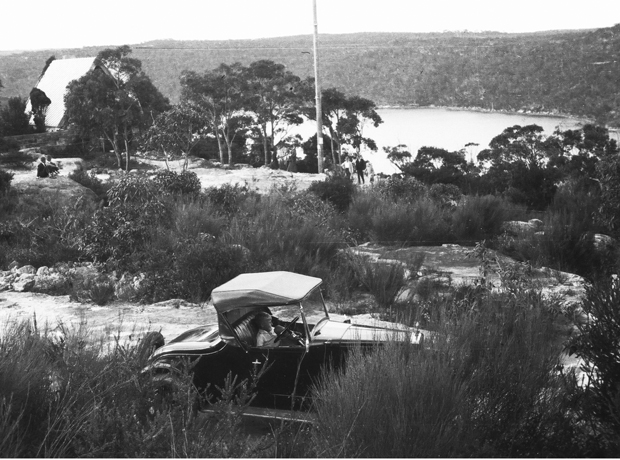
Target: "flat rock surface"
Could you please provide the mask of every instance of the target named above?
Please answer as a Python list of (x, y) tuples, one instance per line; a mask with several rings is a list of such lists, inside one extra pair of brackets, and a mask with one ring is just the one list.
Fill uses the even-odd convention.
[(217, 324), (216, 310), (209, 304), (193, 304), (183, 301), (168, 301), (151, 305), (145, 305), (117, 302), (102, 306), (91, 303), (72, 302), (68, 296), (52, 296), (38, 293), (5, 291), (0, 293), (0, 322), (3, 326), (0, 336), (11, 323), (25, 321), (36, 321), (39, 328), (55, 329), (60, 324), (76, 327), (85, 323), (91, 331), (103, 333), (110, 341), (118, 335), (122, 340), (134, 341), (147, 331), (161, 331), (167, 341), (193, 327), (208, 324)]
[[(202, 188), (213, 187), (219, 187), (225, 184), (246, 186), (251, 190), (263, 194), (271, 191), (273, 187), (292, 186), (298, 191), (306, 190), (313, 182), (325, 180), (325, 174), (294, 173), (283, 170), (276, 170), (266, 167), (254, 168), (247, 165), (236, 165), (232, 168), (226, 167), (215, 167), (207, 161), (194, 158), (189, 163), (188, 169), (196, 174), (201, 183)], [(36, 179), (36, 169), (11, 171), (15, 174), (12, 183), (16, 188), (27, 193), (29, 191), (47, 193), (59, 189), (73, 189), (80, 190), (85, 188), (66, 177), (83, 162), (78, 158), (67, 158), (54, 160), (62, 165), (58, 177), (54, 179), (47, 178), (43, 179)], [(149, 168), (153, 171), (169, 168), (174, 171), (181, 172), (183, 168), (183, 162), (177, 160), (168, 162), (168, 167), (165, 161), (142, 158), (137, 158), (144, 168)], [(96, 174), (99, 179), (105, 182), (111, 179), (111, 174)]]
[(34, 199), (38, 199), (44, 197), (59, 201), (75, 202), (80, 197), (84, 197), (92, 201), (96, 201), (96, 196), (93, 191), (65, 176), (60, 175), (53, 178), (37, 178), (35, 171), (30, 171), (29, 174), (15, 174), (10, 186), (21, 194), (28, 196)]

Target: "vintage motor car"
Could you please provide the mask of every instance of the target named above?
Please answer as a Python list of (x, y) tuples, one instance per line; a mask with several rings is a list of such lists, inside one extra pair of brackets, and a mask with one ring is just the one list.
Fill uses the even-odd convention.
[[(424, 332), (396, 324), (389, 328), (354, 324), (350, 320), (336, 321), (330, 318), (320, 288), (322, 279), (284, 271), (242, 274), (213, 290), (211, 299), (218, 316), (219, 325), (200, 327), (187, 331), (154, 351), (150, 357), (145, 371), (164, 377), (184, 363), (189, 363), (194, 385), (201, 391), (211, 391), (218, 386), (222, 387), (228, 374), (241, 379), (250, 379), (259, 373), (253, 405), (269, 408), (295, 408), (307, 406), (309, 390), (326, 366), (341, 366), (350, 348), (372, 346), (392, 340), (422, 345), (424, 338)], [(258, 326), (254, 317), (263, 310), (271, 315), (274, 326), (282, 326), (273, 346), (256, 346)]]

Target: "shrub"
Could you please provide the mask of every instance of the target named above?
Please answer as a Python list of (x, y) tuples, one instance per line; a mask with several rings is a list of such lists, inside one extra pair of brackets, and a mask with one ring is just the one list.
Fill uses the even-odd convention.
[(41, 153), (44, 155), (49, 155), (55, 158), (80, 158), (86, 155), (86, 151), (85, 144), (78, 138), (73, 138), (69, 144), (63, 145), (53, 145), (45, 146), (41, 148)]
[[(582, 305), (584, 313), (588, 315), (588, 319), (577, 324), (579, 334), (572, 340), (570, 350), (584, 361), (583, 369), (587, 377), (588, 385), (584, 388), (578, 409), (580, 419), (594, 430), (595, 437), (599, 440), (604, 456), (620, 456), (620, 443), (618, 436), (620, 429), (620, 363), (617, 352), (620, 339), (620, 313), (618, 309), (620, 302), (620, 280), (610, 279), (600, 280), (586, 288), (586, 297)], [(602, 453), (593, 453), (595, 457)]]
[(24, 152), (17, 150), (10, 150), (5, 153), (0, 153), (0, 164), (6, 167), (10, 167), (12, 169), (17, 169), (28, 170), (32, 168), (33, 159), (30, 155)]
[(276, 196), (271, 196), (246, 207), (231, 219), (229, 230), (223, 239), (225, 243), (241, 245), (249, 250), (250, 267), (253, 271), (286, 270), (311, 275), (322, 266), (331, 266), (339, 249), (344, 246), (344, 241), (340, 233), (329, 226), (318, 223), (312, 214), (292, 216), (281, 199)]
[(92, 214), (92, 204), (83, 200), (78, 200), (71, 206), (59, 206), (54, 196), (39, 197), (36, 200), (21, 196), (16, 199), (16, 211), (8, 218), (3, 227), (3, 236), (0, 240), (4, 239), (6, 243), (6, 251), (0, 250), (0, 260), (4, 255), (4, 263), (9, 263), (13, 260), (38, 267), (43, 266), (51, 266), (58, 262), (78, 260), (81, 256), (78, 244), (84, 228), (90, 221)]
[(108, 196), (111, 206), (118, 206), (126, 204), (135, 204), (139, 205), (149, 203), (157, 203), (161, 202), (161, 195), (155, 182), (143, 175), (123, 174), (117, 182), (112, 186), (108, 192)]
[(252, 196), (255, 196), (249, 189), (247, 185), (242, 185), (236, 184), (232, 185), (228, 184), (224, 184), (219, 187), (210, 187), (205, 189), (204, 193), (215, 207), (225, 214), (230, 215), (238, 212), (243, 202)]
[(111, 188), (111, 184), (104, 184), (101, 180), (97, 178), (93, 171), (89, 173), (83, 170), (76, 170), (70, 173), (68, 177), (73, 180), (88, 188), (94, 192), (99, 200), (105, 200), (107, 197), (107, 191)]
[(355, 192), (355, 187), (351, 181), (345, 177), (336, 174), (328, 177), (325, 181), (312, 182), (308, 190), (318, 196), (321, 200), (329, 202), (340, 212), (345, 212), (351, 203)]
[(108, 262), (114, 268), (129, 269), (133, 253), (147, 251), (151, 231), (161, 225), (170, 225), (170, 215), (172, 202), (160, 193), (155, 183), (146, 177), (125, 175), (108, 190), (109, 206), (96, 211), (88, 224), (78, 239), (79, 247), (87, 258), (100, 262)]
[(141, 374), (144, 364), (144, 347), (116, 340), (109, 343), (91, 333), (86, 325), (71, 329), (61, 324), (51, 330), (41, 330), (34, 324), (25, 322), (6, 327), (0, 342), (0, 352), (4, 358), (0, 361), (0, 447), (3, 455), (15, 457), (163, 457), (193, 456), (206, 457), (249, 457), (264, 449), (260, 440), (247, 440), (242, 430), (241, 417), (248, 405), (254, 388), (252, 382), (238, 382), (231, 378), (225, 386), (222, 399), (210, 399), (216, 413), (214, 417), (194, 417), (196, 402), (200, 400), (187, 371), (175, 373), (174, 384), (168, 387), (170, 404), (162, 399), (160, 380)]
[(245, 256), (243, 248), (238, 246), (224, 246), (213, 238), (205, 237), (200, 239), (191, 239), (178, 241), (175, 248), (173, 269), (174, 273), (174, 278), (180, 285), (181, 297), (195, 301), (204, 301), (208, 299), (213, 289), (245, 271)]
[(392, 177), (380, 182), (375, 186), (381, 195), (385, 198), (393, 201), (397, 201), (401, 200), (410, 203), (419, 200), (427, 195), (427, 187), (421, 182), (414, 178), (410, 177), (401, 178), (399, 177)]
[(353, 268), (360, 284), (372, 294), (380, 308), (390, 308), (395, 302), (397, 297), (402, 291), (406, 285), (405, 270), (403, 266), (399, 263), (389, 263), (373, 262), (365, 258), (352, 258)]
[(217, 208), (207, 199), (203, 197), (196, 198), (188, 197), (187, 198), (174, 200), (175, 204), (172, 207), (171, 215), (170, 219), (172, 223), (171, 230), (178, 239), (198, 238), (203, 234), (214, 235), (212, 236), (219, 237), (228, 224), (227, 220), (217, 212)]
[(97, 210), (79, 238), (79, 247), (87, 258), (99, 262), (109, 262), (113, 268), (127, 269), (133, 253), (148, 250), (149, 234), (153, 227), (163, 220), (168, 211), (161, 202), (148, 202), (141, 205), (131, 204), (111, 206)]
[(575, 212), (550, 210), (544, 214), (543, 219), (545, 223), (543, 235), (531, 235), (524, 238), (515, 238), (505, 235), (497, 239), (495, 243), (500, 251), (518, 260), (526, 260), (536, 265), (574, 273), (592, 279), (614, 270), (616, 266), (616, 248), (605, 251), (595, 250), (591, 219), (586, 215)]
[(410, 204), (403, 202), (387, 202), (381, 207), (374, 210), (370, 217), (369, 225), (372, 231), (373, 241), (390, 245), (430, 245), (450, 241), (449, 212), (434, 202), (428, 199), (423, 199)]
[(443, 310), (438, 315), (441, 333), (424, 338), (430, 348), (422, 349), (395, 343), (371, 351), (355, 350), (342, 370), (326, 374), (314, 393), (317, 422), (314, 455), (340, 457), (470, 457), (508, 456), (512, 457), (578, 455), (586, 452), (582, 443), (584, 432), (576, 422), (570, 405), (571, 399), (563, 380), (556, 371), (560, 349), (551, 319), (543, 305), (530, 303), (529, 297), (520, 294), (515, 297), (486, 292), (474, 311), (471, 307), (444, 309), (450, 303), (437, 299), (430, 308)]
[(91, 301), (100, 306), (103, 306), (115, 299), (115, 285), (114, 280), (104, 275), (100, 275), (95, 278), (88, 278), (80, 282), (74, 284), (71, 296), (73, 301)]
[(456, 203), (461, 197), (462, 193), (459, 187), (453, 184), (436, 183), (431, 185), (428, 191), (429, 198), (437, 201), (444, 205), (452, 203)]
[(185, 170), (180, 173), (168, 170), (159, 170), (155, 175), (153, 180), (162, 191), (174, 194), (186, 194), (195, 195), (199, 193), (201, 189), (201, 184), (195, 172)]
[(461, 199), (453, 213), (452, 218), (452, 225), (456, 238), (460, 241), (471, 243), (491, 238), (498, 235), (502, 232), (501, 228), (504, 222), (514, 220), (521, 220), (525, 215), (525, 208), (521, 206), (515, 205), (505, 199), (490, 195), (484, 196), (466, 196)]
[(346, 219), (354, 239), (358, 241), (367, 241), (376, 236), (371, 225), (369, 223), (377, 209), (383, 208), (386, 204), (380, 194), (374, 191), (368, 191), (364, 190), (355, 195), (346, 215)]
[(12, 179), (13, 179), (14, 175), (13, 173), (0, 169), (0, 196), (8, 192), (10, 188)]
[[(14, 140), (10, 138), (0, 136), (0, 153), (6, 152), (17, 151), (21, 148), (20, 147), (18, 143)], [(1, 129), (2, 122), (0, 119), (0, 127)]]

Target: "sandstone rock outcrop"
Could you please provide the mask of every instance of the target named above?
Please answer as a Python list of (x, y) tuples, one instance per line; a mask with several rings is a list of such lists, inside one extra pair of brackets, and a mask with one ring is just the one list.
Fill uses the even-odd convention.
[(538, 219), (532, 219), (526, 222), (522, 221), (507, 221), (502, 225), (502, 229), (508, 233), (517, 236), (525, 234), (533, 234), (539, 232), (543, 229), (543, 222)]
[(30, 175), (16, 175), (13, 180), (11, 185), (19, 194), (38, 201), (47, 200), (51, 200), (59, 205), (73, 205), (77, 200), (82, 199), (94, 204), (97, 200), (95, 193), (86, 187), (64, 176), (58, 176), (55, 178), (36, 178), (35, 171)]

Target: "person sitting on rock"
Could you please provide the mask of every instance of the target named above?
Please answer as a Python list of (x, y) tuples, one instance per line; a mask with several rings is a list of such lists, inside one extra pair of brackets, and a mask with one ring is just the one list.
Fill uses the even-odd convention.
[(59, 168), (55, 162), (52, 159), (51, 155), (47, 155), (47, 160), (46, 164), (48, 172), (51, 177), (55, 177), (59, 172)]
[(45, 156), (41, 156), (37, 165), (37, 178), (44, 178), (49, 177), (49, 172), (47, 168), (46, 162), (46, 158)]

